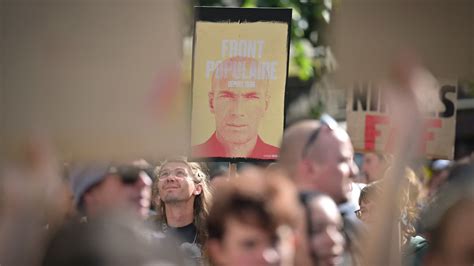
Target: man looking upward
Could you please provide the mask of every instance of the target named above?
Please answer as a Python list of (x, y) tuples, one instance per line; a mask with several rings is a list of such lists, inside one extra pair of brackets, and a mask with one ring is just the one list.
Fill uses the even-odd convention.
[(163, 163), (155, 170), (157, 177), (153, 186), (153, 202), (156, 208), (157, 216), (151, 219), (156, 225), (158, 230), (162, 232), (166, 237), (177, 238), (181, 248), (188, 256), (192, 264), (200, 265), (202, 250), (207, 239), (206, 220), (209, 212), (211, 201), (211, 193), (208, 184), (208, 177), (203, 171), (200, 164), (194, 162), (190, 162), (185, 158), (171, 158)]

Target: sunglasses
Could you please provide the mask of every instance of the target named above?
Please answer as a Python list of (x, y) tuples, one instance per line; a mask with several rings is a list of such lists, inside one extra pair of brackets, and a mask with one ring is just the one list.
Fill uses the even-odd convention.
[(362, 216), (362, 210), (360, 209), (357, 210), (353, 212), (357, 215), (355, 216), (360, 219)]
[(315, 143), (320, 133), (322, 127), (326, 127), (332, 130), (336, 129), (336, 127), (338, 127), (337, 121), (327, 114), (323, 114), (320, 119), (321, 126), (320, 126), (313, 131), (307, 141), (303, 149), (302, 154), (302, 158), (306, 158), (308, 154), (309, 149), (313, 143)]
[(166, 180), (173, 176), (176, 178), (180, 179), (184, 179), (188, 177), (189, 175), (185, 170), (181, 168), (176, 168), (178, 169), (170, 170), (163, 170), (159, 172), (157, 176), (158, 180), (163, 181), (161, 180)]
[(108, 172), (110, 174), (114, 174), (120, 177), (121, 178), (121, 182), (126, 185), (132, 185), (136, 183), (140, 178), (140, 173), (145, 172), (151, 179), (153, 176), (153, 170), (151, 169), (144, 169), (134, 166), (117, 166), (119, 167), (111, 166)]

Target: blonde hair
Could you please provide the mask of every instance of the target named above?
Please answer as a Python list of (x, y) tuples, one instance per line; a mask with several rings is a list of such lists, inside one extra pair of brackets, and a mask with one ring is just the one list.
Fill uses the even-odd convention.
[[(171, 162), (178, 163), (183, 163), (188, 167), (192, 174), (192, 179), (195, 184), (201, 185), (202, 189), (201, 193), (195, 197), (193, 210), (194, 214), (194, 218), (193, 222), (197, 230), (197, 238), (200, 244), (205, 243), (208, 237), (208, 233), (206, 227), (206, 221), (209, 214), (210, 208), (212, 201), (212, 194), (210, 189), (208, 176), (204, 171), (202, 166), (196, 162), (190, 162), (185, 158), (179, 157), (166, 160), (159, 166), (155, 168), (155, 174), (157, 177), (162, 167)], [(153, 200), (153, 204), (157, 213), (157, 221), (167, 222), (165, 207), (165, 203), (160, 199), (157, 201)], [(158, 177), (152, 187), (152, 198), (154, 199), (159, 198)]]
[[(398, 209), (401, 220), (401, 231), (403, 244), (409, 241), (410, 237), (415, 236), (416, 232), (415, 226), (418, 221), (420, 213), (419, 204), (422, 200), (422, 185), (414, 171), (410, 168), (406, 167), (403, 172), (403, 176), (395, 178), (403, 178), (402, 186), (403, 188), (400, 193), (400, 197), (398, 201)], [(384, 184), (392, 172), (393, 169), (390, 165), (385, 172), (384, 178), (368, 185), (370, 190), (371, 184), (375, 186), (374, 190), (376, 190), (375, 194), (383, 193), (382, 187), (384, 189), (388, 189)]]

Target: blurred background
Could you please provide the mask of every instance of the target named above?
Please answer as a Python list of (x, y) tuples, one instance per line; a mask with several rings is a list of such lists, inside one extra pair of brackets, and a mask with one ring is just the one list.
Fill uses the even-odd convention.
[[(251, 7), (279, 7), (292, 9), (290, 60), (285, 102), (285, 124), (289, 125), (305, 118), (317, 118), (327, 112), (345, 128), (348, 91), (359, 83), (380, 81), (390, 75), (392, 63), (402, 54), (412, 54), (442, 85), (447, 82), (456, 86), (457, 92), (454, 160), (470, 156), (474, 148), (474, 1), (469, 0), (0, 0), (0, 265), (21, 265), (38, 265), (52, 235), (67, 220), (83, 222), (76, 194), (97, 192), (94, 188), (106, 184), (103, 179), (113, 177), (118, 188), (136, 188), (140, 196), (132, 194), (131, 201), (145, 203), (146, 215), (156, 214), (162, 198), (157, 187), (160, 161), (173, 155), (188, 153), (189, 143), (194, 6)], [(465, 233), (472, 227), (472, 165), (448, 174), (453, 162), (424, 158), (414, 163), (411, 147), (402, 147), (400, 156), (394, 162), (394, 180), (399, 180), (405, 165), (417, 164), (416, 171), (429, 196), (434, 196), (441, 184), (454, 181), (455, 187), (447, 190), (446, 199), (441, 198), (433, 205), (442, 207), (441, 211), (435, 210), (421, 219), (434, 234), (444, 231), (443, 217), (458, 217), (447, 211), (461, 201), (459, 214), (467, 214), (460, 225), (446, 223), (456, 229), (452, 243), (434, 248), (451, 247), (457, 252), (459, 240), (474, 234)], [(203, 185), (214, 178), (214, 186), (239, 175), (258, 176), (247, 186), (274, 192), (292, 192), (291, 199), (298, 201), (292, 184), (274, 184), (278, 190), (264, 189), (262, 176), (278, 181), (277, 175), (266, 168), (269, 163), (232, 165), (220, 162), (206, 165), (189, 175), (202, 178), (194, 183)], [(108, 166), (98, 172), (76, 176), (88, 184), (71, 184), (72, 161), (111, 161), (132, 164), (135, 175)], [(124, 244), (125, 250), (141, 251), (126, 233), (110, 239), (102, 245), (114, 248), (116, 243)], [(349, 159), (352, 182), (366, 175), (367, 158), (358, 153), (354, 159), (361, 169), (360, 175)], [(419, 74), (409, 62), (399, 68), (398, 85)], [(388, 183), (385, 203), (396, 204), (397, 189), (404, 186), (399, 183)], [(102, 190), (107, 203), (128, 194), (119, 189)], [(401, 122), (407, 135), (419, 120), (416, 114)], [(472, 241), (465, 241), (465, 258), (472, 264)], [(308, 159), (299, 151), (289, 156), (299, 162)], [(306, 234), (309, 230), (302, 225), (285, 222)], [(380, 215), (389, 220), (387, 224), (396, 225), (401, 219)], [(406, 104), (401, 100), (397, 106), (417, 107), (409, 98)], [(281, 202), (267, 195), (260, 197), (268, 203)], [(362, 210), (350, 210), (347, 214), (360, 218)], [(115, 249), (107, 250), (107, 254), (129, 256)], [(296, 210), (297, 203), (285, 200), (289, 210)], [(382, 249), (398, 241), (371, 242), (387, 244), (375, 248)], [(407, 136), (406, 146), (416, 142), (414, 137)], [(154, 249), (137, 257), (156, 255)], [(238, 178), (234, 178), (236, 187), (243, 187)], [(387, 204), (386, 212), (398, 211)], [(113, 217), (105, 223), (122, 221)], [(445, 238), (432, 238), (444, 244)], [(69, 245), (70, 251), (76, 251), (76, 245)], [(166, 224), (158, 223), (164, 233)], [(85, 240), (82, 246), (88, 248), (90, 243)], [(433, 248), (434, 255), (443, 253)], [(170, 252), (180, 259), (182, 254)], [(289, 214), (291, 222), (297, 216)], [(288, 237), (288, 243), (298, 243)], [(339, 214), (335, 206), (331, 210)]]
[[(357, 82), (375, 80), (384, 75), (388, 64), (400, 51), (408, 50), (417, 54), (428, 69), (440, 80), (454, 80), (458, 87), (457, 119), (455, 149), (455, 158), (470, 154), (474, 147), (473, 125), (474, 91), (474, 2), (467, 0), (385, 0), (381, 1), (367, 0), (350, 1), (338, 0), (149, 0), (89, 1), (85, 0), (3, 0), (1, 4), (0, 117), (2, 154), (15, 155), (26, 140), (48, 136), (64, 159), (82, 159), (120, 157), (135, 158), (139, 155), (151, 158), (156, 156), (156, 151), (186, 153), (188, 145), (189, 102), (192, 50), (193, 6), (256, 7), (285, 7), (293, 10), (289, 75), (286, 91), (286, 124), (307, 117), (317, 117), (324, 112), (328, 112), (344, 125), (347, 91)], [(177, 141), (159, 141), (172, 138)]]

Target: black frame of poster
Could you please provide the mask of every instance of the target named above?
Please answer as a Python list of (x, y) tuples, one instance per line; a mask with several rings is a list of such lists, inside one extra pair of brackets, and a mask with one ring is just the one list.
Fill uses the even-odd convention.
[[(292, 9), (288, 8), (240, 8), (218, 7), (210, 7), (198, 6), (194, 8), (194, 23), (193, 30), (196, 26), (196, 22), (200, 21), (213, 22), (221, 22), (225, 21), (230, 22), (282, 22), (288, 24), (287, 41), (287, 59), (285, 83), (285, 90), (284, 94), (286, 98), (286, 88), (288, 80), (289, 56), (291, 32)], [(188, 152), (189, 158), (195, 161), (203, 161), (226, 162), (232, 163), (245, 162), (272, 162), (276, 159), (265, 159), (243, 158), (239, 157), (235, 158), (227, 157), (193, 157), (191, 152), (192, 148), (191, 142), (189, 142)], [(193, 33), (192, 71), (191, 81), (193, 84), (194, 78), (194, 66), (195, 44), (195, 29)], [(191, 100), (189, 118), (188, 140), (190, 140), (192, 128), (191, 127), (193, 88), (191, 91)], [(286, 110), (285, 106), (284, 106), (283, 129), (285, 128)], [(284, 100), (284, 105), (286, 104), (286, 99)]]

